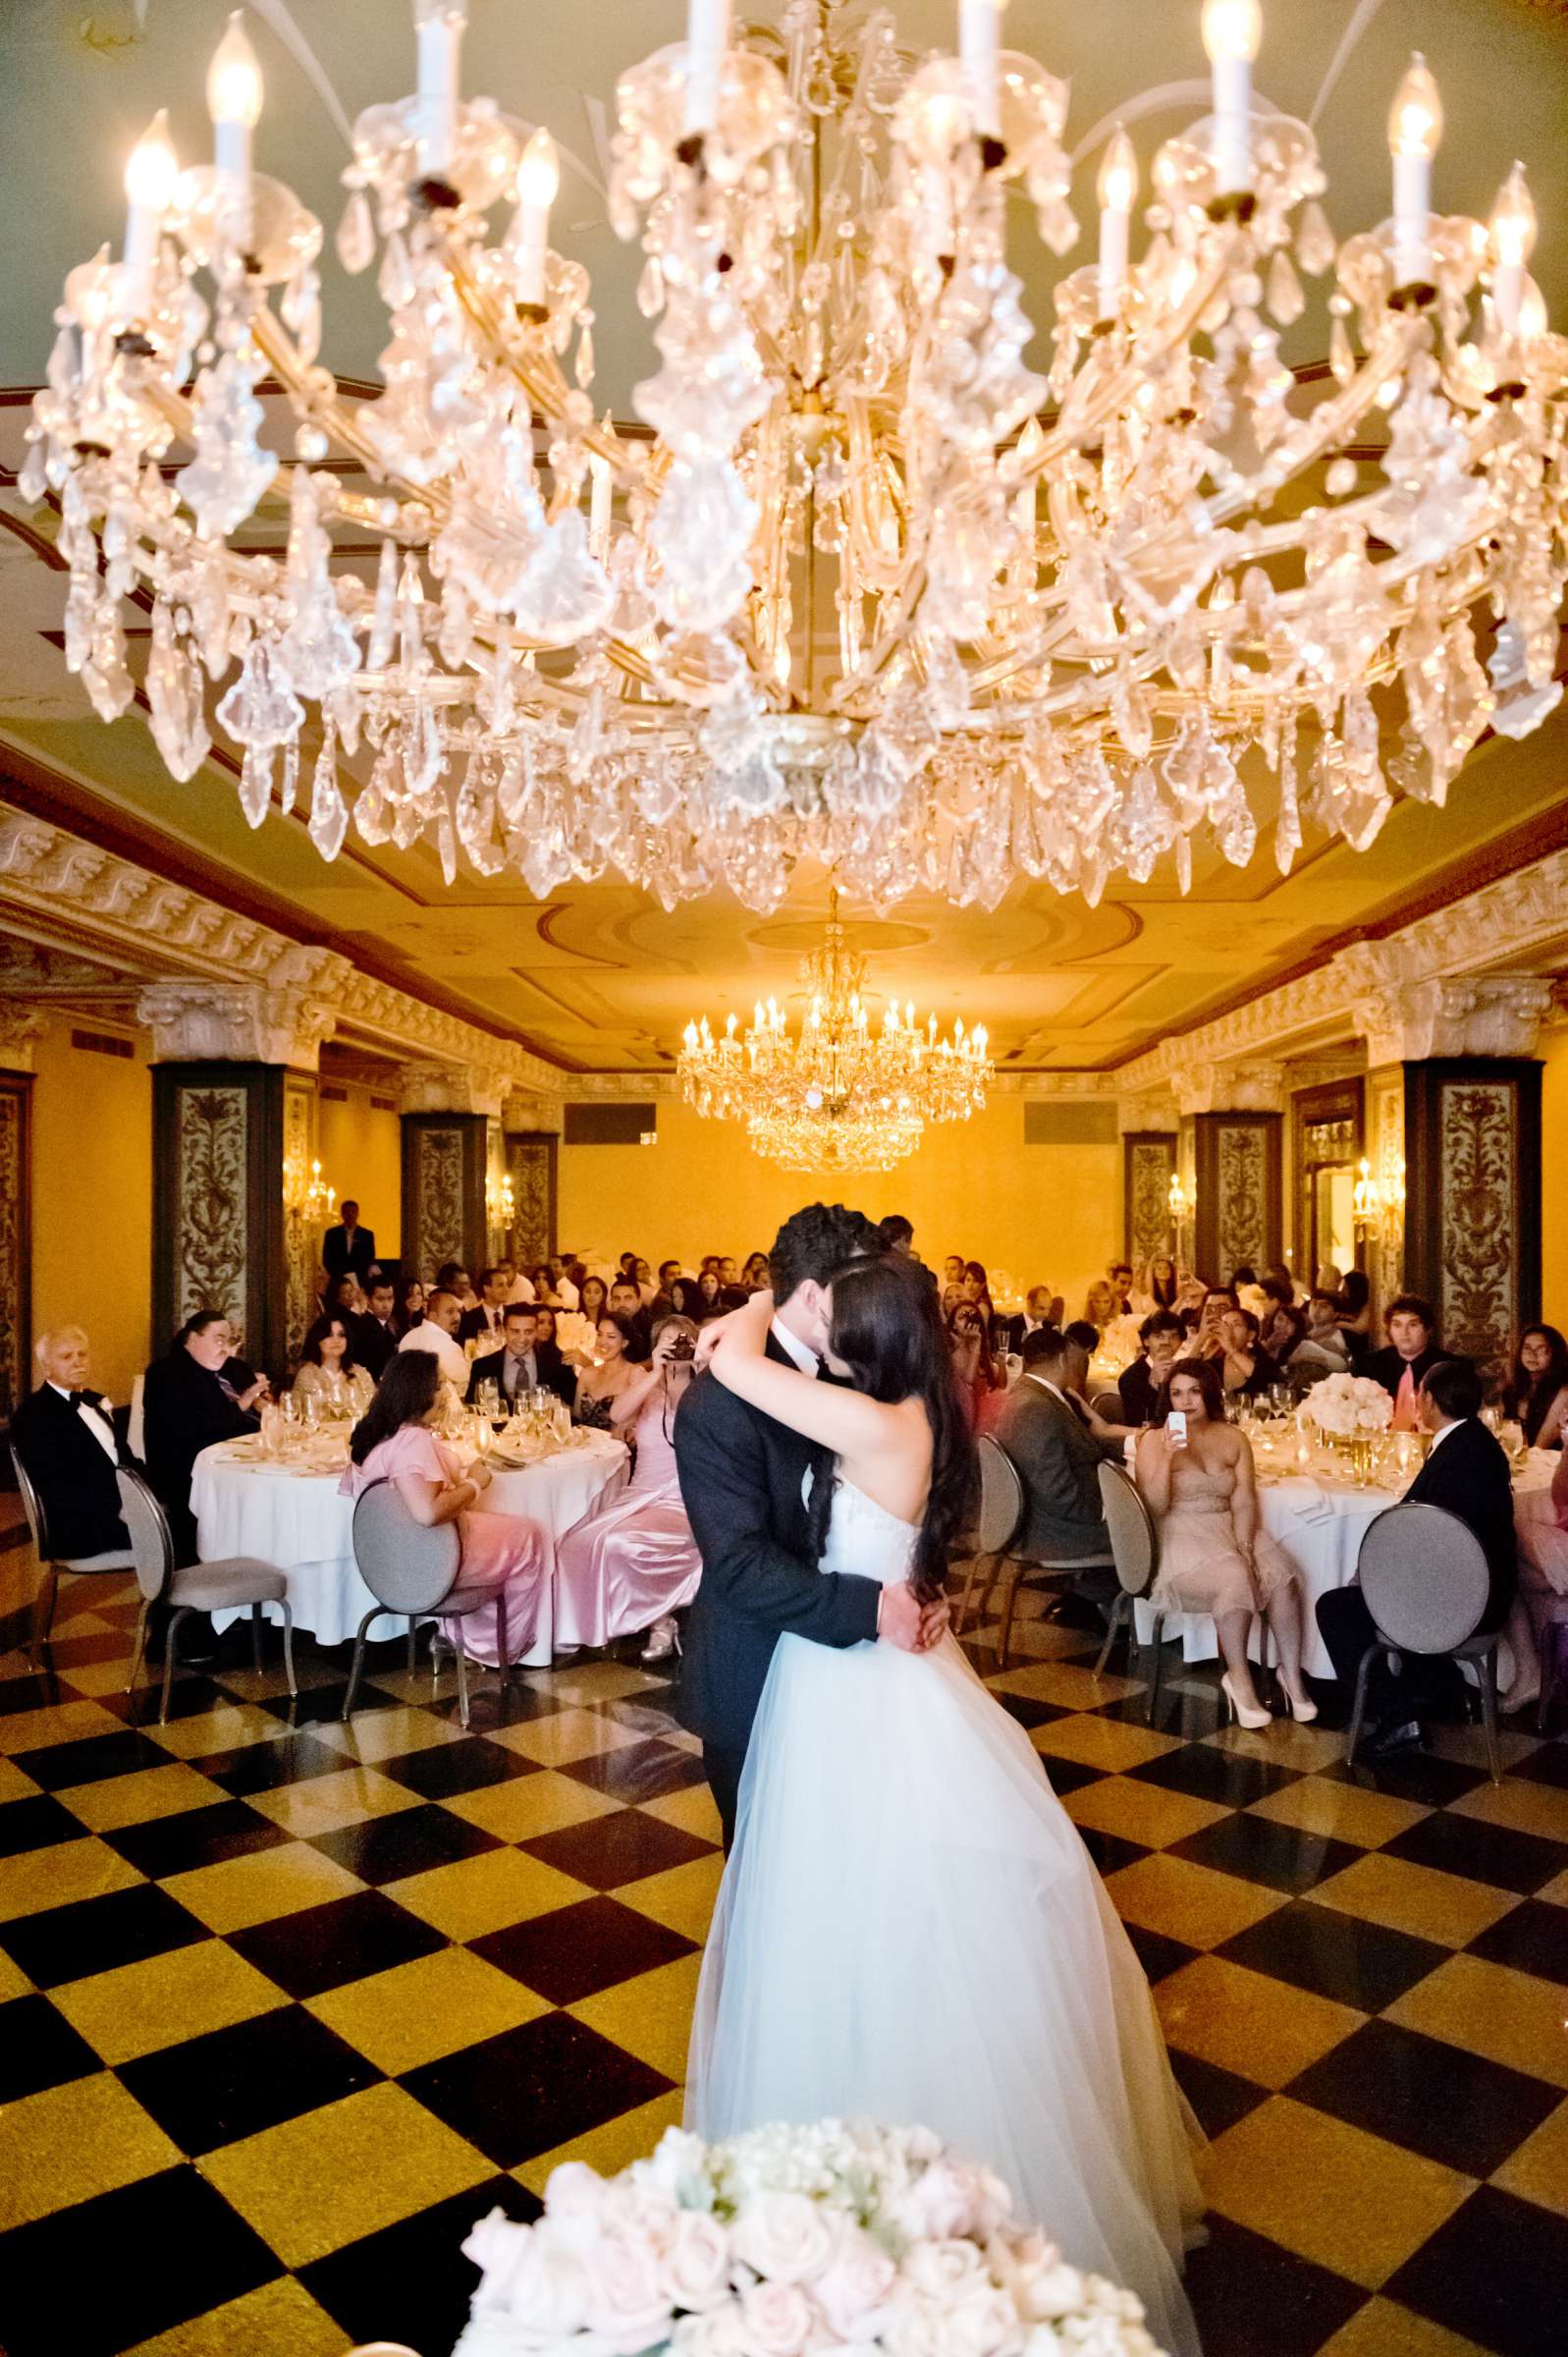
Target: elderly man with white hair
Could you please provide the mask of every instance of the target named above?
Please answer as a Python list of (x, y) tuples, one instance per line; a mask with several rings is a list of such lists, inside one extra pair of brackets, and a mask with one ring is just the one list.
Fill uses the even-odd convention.
[(89, 1339), (80, 1327), (69, 1326), (39, 1337), (34, 1353), (41, 1379), (37, 1388), (13, 1413), (10, 1437), (44, 1505), (52, 1549), (60, 1559), (78, 1559), (128, 1547), (128, 1537), (121, 1515), (115, 1469), (124, 1458), (113, 1421), (111, 1401), (89, 1385)]

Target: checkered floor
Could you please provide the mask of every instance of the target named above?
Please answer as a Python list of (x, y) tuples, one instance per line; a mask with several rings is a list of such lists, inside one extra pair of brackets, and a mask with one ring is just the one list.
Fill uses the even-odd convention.
[[(553, 2165), (568, 2152), (611, 2169), (647, 2148), (678, 2113), (687, 2020), (720, 1865), (716, 1821), (691, 1742), (668, 1717), (666, 1684), (631, 1662), (596, 1658), (476, 1699), (472, 1728), (388, 1647), (351, 1727), (340, 1725), (343, 1659), (312, 1656), (295, 1727), (278, 1669), (182, 1675), (168, 1727), (135, 1724), (122, 1687), (135, 1609), (109, 1582), (68, 1588), (51, 1685), (14, 1655), (0, 1669), (0, 2344), (10, 2356), (337, 2357), (349, 2341), (387, 2337), (446, 2357), (473, 2277), (458, 2244), (492, 2204), (525, 2219)], [(1154, 1983), (1179, 2075), (1208, 2128), (1212, 2239), (1188, 2276), (1209, 2356), (1540, 2357), (1562, 2351), (1568, 2259), (1568, 1746), (1509, 1732), (1505, 1781), (1493, 1788), (1468, 1729), (1444, 1736), (1441, 1755), (1373, 1782), (1346, 1775), (1340, 1735), (1279, 1724), (1262, 1737), (1225, 1730), (1209, 1670), (1167, 1678), (1165, 1731), (1149, 1731), (1137, 1683), (1092, 1677), (1093, 1639), (1043, 1622), (1044, 1598), (1027, 1596), (1011, 1671), (989, 1680), (1026, 1728), (1103, 1870)]]

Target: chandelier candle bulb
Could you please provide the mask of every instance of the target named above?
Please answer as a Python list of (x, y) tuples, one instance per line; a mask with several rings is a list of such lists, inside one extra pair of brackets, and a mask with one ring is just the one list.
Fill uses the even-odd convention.
[(416, 23), (417, 65), (418, 169), (421, 180), (440, 180), (449, 172), (452, 163), (457, 132), (460, 42), (465, 24), (465, 11), (449, 0), (418, 0)]
[(1100, 204), (1099, 241), (1099, 313), (1102, 320), (1115, 317), (1119, 295), (1127, 276), (1130, 215), (1137, 194), (1139, 176), (1135, 152), (1124, 129), (1118, 126), (1103, 160), (1096, 187)]
[(1499, 324), (1510, 336), (1518, 331), (1527, 265), (1537, 241), (1538, 219), (1521, 163), (1517, 162), (1499, 192), (1487, 226), (1492, 253), (1492, 298)]
[(209, 66), (206, 86), (207, 109), (214, 128), (214, 164), (223, 213), (232, 216), (237, 236), (248, 228), (251, 164), (251, 136), (262, 112), (263, 86), (259, 64), (243, 27), (243, 12), (235, 11)]
[(1400, 288), (1424, 284), (1431, 278), (1432, 260), (1429, 237), (1432, 160), (1440, 141), (1444, 119), (1436, 83), (1421, 54), (1416, 52), (1396, 93), (1389, 116), (1388, 137), (1393, 165), (1394, 263), (1396, 283)]
[(129, 206), (123, 259), (129, 309), (133, 317), (139, 316), (148, 295), (162, 222), (178, 178), (179, 164), (168, 137), (166, 112), (160, 109), (128, 159), (123, 183)]
[(982, 135), (995, 138), (1000, 137), (1000, 74), (999, 63), (1000, 20), (1007, 0), (959, 0), (959, 54), (967, 75), (976, 111), (976, 125)]
[(688, 136), (702, 137), (716, 128), (725, 54), (729, 44), (730, 9), (730, 0), (689, 0), (687, 27), (684, 129)]
[(517, 174), (517, 300), (524, 306), (543, 307), (550, 212), (561, 182), (557, 145), (547, 129), (539, 128), (532, 134), (523, 151)]
[(1252, 183), (1251, 137), (1251, 69), (1262, 41), (1262, 12), (1257, 0), (1205, 0), (1202, 18), (1202, 35), (1212, 69), (1214, 124), (1213, 154), (1218, 193), (1231, 194), (1250, 190)]

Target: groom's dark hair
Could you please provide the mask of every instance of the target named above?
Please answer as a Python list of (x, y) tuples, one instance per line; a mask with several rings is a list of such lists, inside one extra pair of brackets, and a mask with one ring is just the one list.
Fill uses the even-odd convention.
[(884, 1248), (878, 1228), (863, 1214), (840, 1204), (813, 1203), (794, 1213), (779, 1230), (769, 1254), (771, 1286), (776, 1302), (785, 1302), (804, 1281), (826, 1286), (838, 1269), (856, 1257), (881, 1253)]

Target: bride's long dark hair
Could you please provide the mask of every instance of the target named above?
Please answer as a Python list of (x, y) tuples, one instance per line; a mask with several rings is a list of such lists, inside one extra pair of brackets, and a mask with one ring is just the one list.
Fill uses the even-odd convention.
[[(925, 1270), (901, 1257), (862, 1256), (840, 1267), (832, 1278), (831, 1352), (847, 1366), (855, 1388), (890, 1405), (919, 1396), (933, 1436), (930, 1490), (909, 1577), (924, 1602), (941, 1595), (947, 1571), (949, 1548), (967, 1510), (972, 1493), (975, 1461), (972, 1439), (953, 1372), (936, 1288)], [(813, 1486), (809, 1519), (812, 1556), (818, 1560), (825, 1549), (836, 1480), (821, 1480)]]

